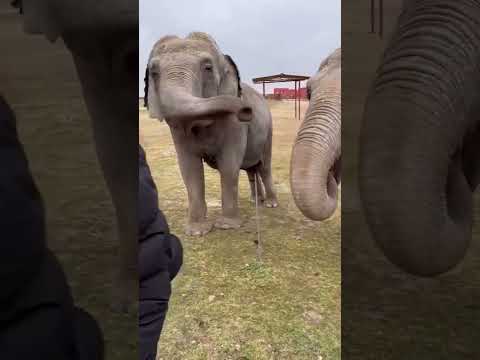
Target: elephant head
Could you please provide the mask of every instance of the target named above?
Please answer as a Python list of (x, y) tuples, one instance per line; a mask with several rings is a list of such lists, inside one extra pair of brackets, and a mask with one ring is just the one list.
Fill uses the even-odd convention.
[(220, 115), (235, 114), (240, 121), (251, 121), (252, 109), (245, 105), (241, 97), (240, 77), (236, 66), (231, 57), (222, 54), (214, 40), (208, 34), (195, 32), (183, 39), (175, 36), (165, 36), (155, 44), (149, 58), (147, 76), (146, 96), (149, 112), (152, 118), (163, 119), (173, 122), (188, 119), (193, 120), (198, 125), (209, 125), (215, 119), (221, 119), (226, 117)]
[(464, 258), (472, 235), (472, 195), (480, 180), (480, 163), (478, 159), (480, 152), (480, 25), (480, 5), (479, 1), (413, 0), (407, 1), (392, 38), (385, 51), (366, 103), (360, 142), (360, 193), (367, 221), (373, 237), (390, 261), (410, 273), (421, 276), (433, 276), (448, 271)]
[(341, 135), (341, 48), (337, 49), (322, 62), (316, 74), (308, 80), (307, 87), (308, 96), (310, 101), (305, 117), (297, 135), (292, 152), (290, 178), (292, 192), (295, 203), (304, 215), (313, 220), (324, 220), (331, 216), (337, 207), (338, 185), (340, 181)]

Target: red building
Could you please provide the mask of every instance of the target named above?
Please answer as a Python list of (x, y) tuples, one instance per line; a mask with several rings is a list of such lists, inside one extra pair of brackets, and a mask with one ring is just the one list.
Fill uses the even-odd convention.
[[(283, 99), (294, 99), (295, 97), (295, 89), (285, 88), (275, 88), (273, 94)], [(307, 99), (307, 89), (305, 88), (301, 88), (297, 90), (297, 96), (301, 99)]]

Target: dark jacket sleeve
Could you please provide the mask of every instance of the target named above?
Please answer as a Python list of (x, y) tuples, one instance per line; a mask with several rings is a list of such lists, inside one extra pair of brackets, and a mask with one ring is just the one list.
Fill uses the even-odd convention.
[(178, 272), (181, 266), (183, 258), (183, 250), (180, 241), (175, 235), (171, 234), (166, 220), (158, 205), (158, 193), (147, 163), (144, 150), (139, 146), (139, 193), (138, 207), (139, 221), (139, 258), (140, 280), (147, 279), (153, 275), (164, 271), (168, 272), (170, 281), (174, 278)]
[(158, 206), (158, 193), (147, 163), (144, 150), (139, 145), (139, 189), (138, 193), (139, 235), (139, 275), (140, 285), (139, 316), (140, 342), (139, 356), (140, 360), (155, 359), (158, 342), (168, 308), (168, 304), (171, 293), (171, 281), (177, 274), (182, 264), (183, 252), (181, 244), (178, 238), (170, 233), (168, 225), (164, 216)]
[(42, 200), (30, 174), (26, 157), (22, 147), (18, 139), (14, 114), (4, 99), (0, 96), (0, 228), (2, 232), (0, 239), (0, 273), (2, 277), (2, 290), (0, 294), (0, 302), (4, 301), (23, 286), (37, 272), (46, 248), (45, 234), (44, 211)]
[(23, 148), (18, 139), (14, 114), (0, 94), (0, 186), (0, 277), (2, 281), (2, 288), (0, 292), (0, 302), (2, 306), (0, 313), (0, 359), (5, 360), (41, 359), (98, 360), (103, 359), (103, 337), (95, 320), (84, 311), (75, 307), (63, 269), (53, 253), (48, 250), (46, 244), (45, 219), (42, 200), (29, 169)]

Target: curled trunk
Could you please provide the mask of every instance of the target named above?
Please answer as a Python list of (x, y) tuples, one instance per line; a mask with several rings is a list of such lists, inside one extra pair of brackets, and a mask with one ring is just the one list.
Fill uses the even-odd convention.
[(163, 117), (167, 119), (186, 118), (196, 118), (209, 117), (224, 114), (237, 114), (239, 121), (250, 121), (252, 116), (252, 109), (248, 106), (238, 97), (226, 95), (222, 95), (208, 98), (202, 98), (193, 96), (187, 92), (167, 90), (168, 91), (161, 91), (160, 101), (161, 110)]
[(310, 219), (319, 221), (329, 218), (337, 208), (338, 184), (340, 180), (340, 153), (341, 149), (340, 136), (340, 90), (336, 87), (326, 87), (315, 92), (312, 99), (294, 144), (291, 161), (290, 179), (293, 198), (297, 206), (304, 215)]
[(413, 1), (402, 15), (391, 45), (386, 51), (371, 93), (367, 100), (361, 137), (360, 170), (360, 190), (367, 221), (378, 245), (392, 262), (411, 273), (423, 276), (431, 276), (448, 271), (463, 259), (471, 237), (472, 217), (472, 182), (465, 170), (465, 164), (469, 162), (464, 150), (465, 140), (472, 130), (471, 110), (479, 81), (478, 62), (480, 55), (479, 49), (474, 44), (480, 43), (480, 31), (474, 17), (480, 10), (473, 2), (457, 1), (437, 1)]

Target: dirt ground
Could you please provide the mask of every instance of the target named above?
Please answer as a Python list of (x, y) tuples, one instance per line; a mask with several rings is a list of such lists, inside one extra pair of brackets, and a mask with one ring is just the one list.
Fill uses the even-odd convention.
[[(255, 207), (249, 203), (249, 186), (246, 174), (241, 172), (239, 189), (240, 209), (246, 223), (240, 230), (216, 230), (202, 238), (184, 236), (187, 206), (186, 191), (179, 172), (175, 151), (167, 124), (150, 119), (144, 109), (140, 108), (140, 127), (144, 140), (148, 161), (158, 188), (160, 205), (169, 221), (172, 232), (181, 238), (185, 251), (184, 267), (174, 282), (170, 308), (159, 348), (159, 358), (166, 359), (340, 359), (340, 207), (331, 219), (324, 222), (315, 222), (305, 219), (295, 206), (290, 193), (289, 176), (290, 153), (299, 122), (294, 119), (294, 102), (270, 102), (274, 123), (273, 148), (273, 176), (281, 207), (274, 209), (260, 208), (261, 235), (264, 245), (263, 263), (256, 263), (254, 241), (256, 237)], [(211, 220), (221, 212), (219, 174), (206, 165), (206, 196)], [(308, 104), (302, 103), (303, 112)]]

